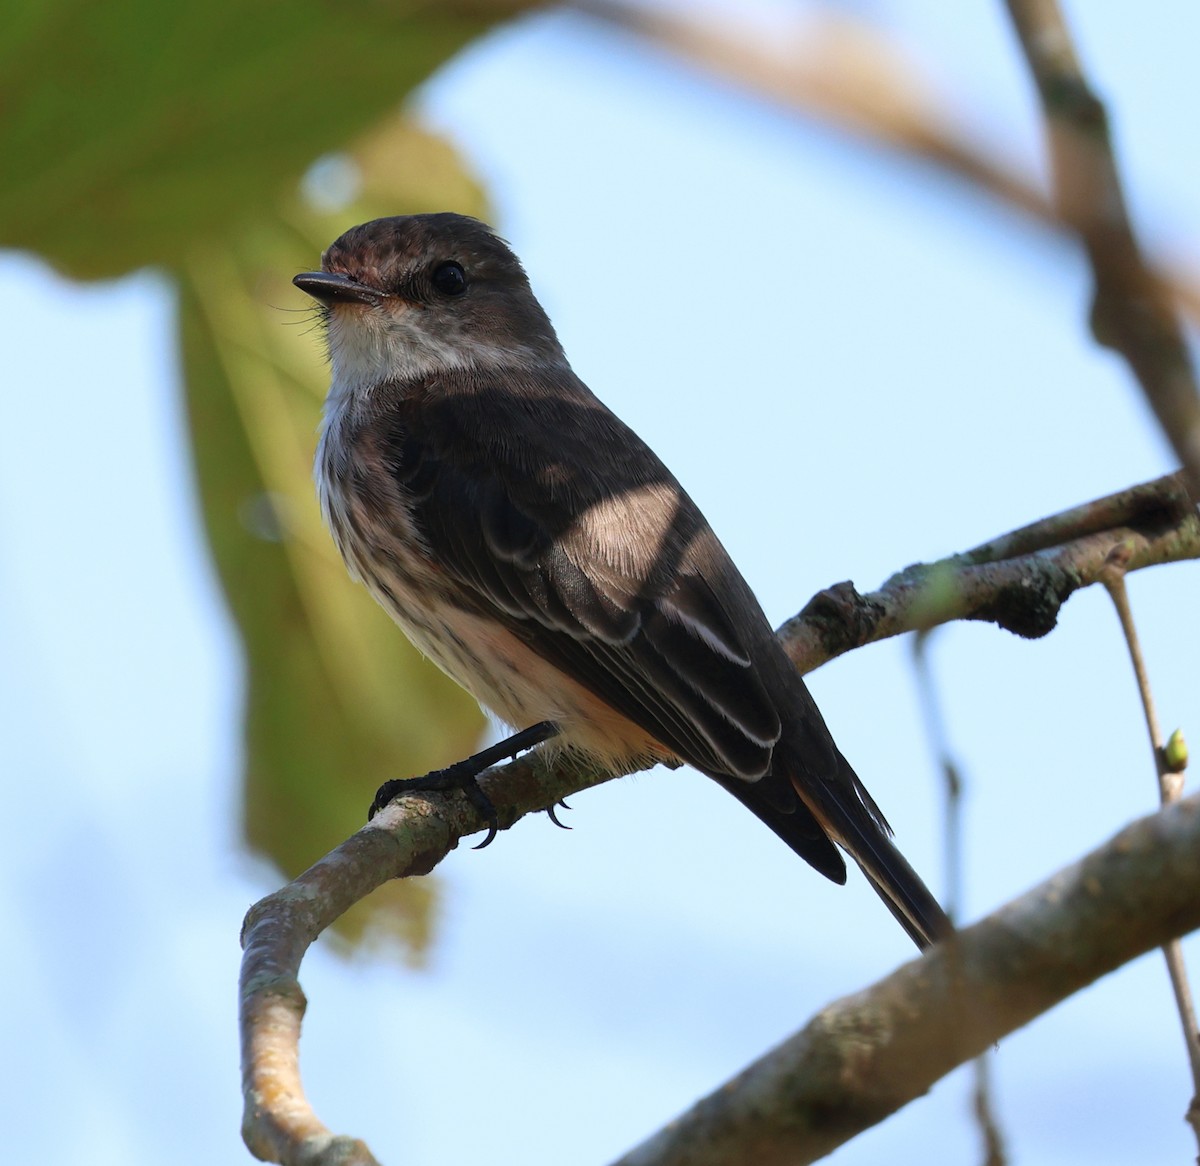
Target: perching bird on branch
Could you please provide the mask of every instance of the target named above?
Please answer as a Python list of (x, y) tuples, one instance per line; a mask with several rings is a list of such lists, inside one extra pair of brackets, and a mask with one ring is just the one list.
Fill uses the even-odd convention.
[(945, 913), (891, 841), (883, 814), (836, 746), (799, 674), (782, 649), (752, 592), (698, 508), (657, 456), (576, 378), (516, 256), (485, 224), (453, 213), (384, 218), (349, 230), (326, 250), (321, 271), (301, 274), (293, 281), (322, 305), (333, 372), (315, 470), (324, 514), (347, 565), (420, 649), (506, 723), (529, 730), (522, 743), (549, 737), (609, 768), (685, 762), (719, 782), (818, 871), (839, 884), (847, 877), (839, 845), (853, 857), (912, 939), (922, 948), (952, 931)]

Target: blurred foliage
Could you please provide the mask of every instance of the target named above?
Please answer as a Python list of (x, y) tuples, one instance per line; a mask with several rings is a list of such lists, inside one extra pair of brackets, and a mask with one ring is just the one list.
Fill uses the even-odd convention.
[(452, 54), (519, 4), (397, 0), (173, 0), (122, 0), (99, 4), (86, 0), (0, 0), (0, 153), (7, 173), (0, 187), (0, 245), (37, 251), (65, 273), (79, 278), (112, 277), (148, 264), (173, 266), (197, 239), (220, 237), (235, 224), (254, 221), (315, 158), (363, 132)]
[[(252, 845), (292, 876), (362, 824), (373, 791), (386, 778), (419, 773), (470, 753), (484, 723), (473, 701), (418, 655), (360, 587), (351, 583), (320, 520), (310, 476), (316, 429), (328, 378), (309, 300), (289, 284), (292, 273), (317, 266), (322, 248), (348, 226), (381, 215), (447, 208), (482, 215), (484, 200), (449, 148), (394, 112), (413, 87), (492, 22), (523, 7), (517, 3), (386, 3), (381, 0), (266, 0), (254, 5), (225, 0), (129, 0), (101, 6), (80, 0), (0, 0), (0, 143), (7, 166), (0, 182), (0, 245), (31, 250), (76, 278), (114, 277), (152, 263), (178, 280), (182, 351), (194, 458), (207, 534), (247, 658), (246, 833)], [(432, 889), (427, 879), (387, 885), (338, 925), (345, 941), (361, 940), (368, 924), (400, 937), (411, 957), (419, 958), (429, 939)], [(303, 187), (300, 178), (325, 155)]]

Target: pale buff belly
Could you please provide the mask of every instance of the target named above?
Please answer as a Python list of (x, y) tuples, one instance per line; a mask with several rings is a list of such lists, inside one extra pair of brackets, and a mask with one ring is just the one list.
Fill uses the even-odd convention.
[(549, 719), (560, 726), (558, 743), (586, 752), (606, 766), (617, 768), (635, 761), (673, 760), (673, 754), (658, 741), (538, 655), (494, 621), (447, 606), (397, 602), (398, 596), (375, 596), (418, 649), (504, 722), (519, 730)]

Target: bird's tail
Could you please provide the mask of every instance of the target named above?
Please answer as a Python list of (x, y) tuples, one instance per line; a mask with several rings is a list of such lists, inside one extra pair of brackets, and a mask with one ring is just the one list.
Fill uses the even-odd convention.
[(885, 835), (877, 834), (870, 837), (862, 837), (846, 847), (880, 897), (920, 950), (952, 935), (954, 928), (948, 916), (917, 874), (899, 851)]
[(842, 770), (834, 780), (798, 777), (804, 770), (788, 764), (789, 758), (776, 753), (776, 768), (786, 774), (804, 806), (822, 827), (857, 863), (873, 887), (907, 933), (921, 950), (953, 934), (953, 925), (939, 903), (891, 840), (889, 827), (878, 807), (848, 763), (838, 755)]
[(875, 890), (915, 944), (922, 950), (954, 932), (949, 919), (929, 890), (890, 840), (888, 827), (875, 804), (847, 764), (846, 768), (854, 781), (817, 797), (797, 780), (783, 777), (783, 767), (777, 764), (774, 772), (755, 783), (720, 777), (716, 779), (808, 863), (836, 884), (846, 883), (845, 864), (831, 837), (854, 858)]
[[(836, 883), (846, 882), (845, 868), (831, 838), (858, 863), (871, 886), (921, 950), (954, 933), (948, 915), (893, 843), (888, 822), (844, 757), (834, 749), (836, 775), (832, 777), (814, 775), (802, 760), (804, 752), (790, 750), (784, 742), (776, 747), (772, 772), (756, 783), (721, 782), (804, 859)], [(787, 807), (793, 791), (799, 796), (799, 806)]]

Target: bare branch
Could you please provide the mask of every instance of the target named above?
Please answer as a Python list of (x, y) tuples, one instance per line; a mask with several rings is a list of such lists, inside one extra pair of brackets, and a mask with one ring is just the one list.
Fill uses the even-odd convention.
[[(346, 910), (387, 880), (429, 873), (464, 836), (486, 829), (486, 822), (462, 794), (415, 794), (390, 803), (364, 827), (282, 889), (255, 904), (247, 914), (242, 931), (243, 957), (239, 990), (243, 1101), (243, 1139), (260, 1160), (307, 1166), (375, 1166), (375, 1159), (359, 1140), (334, 1135), (317, 1119), (304, 1094), (299, 1072), (298, 1042), (306, 1001), (298, 979), (299, 966), (310, 944)], [(550, 765), (539, 751), (483, 773), (478, 781), (506, 830), (526, 814), (552, 806), (563, 797), (619, 775), (568, 764)]]
[[(404, 797), (382, 810), (374, 820), (286, 887), (252, 907), (244, 924), (240, 1006), (244, 1110), (243, 1136), (253, 1153), (266, 1160), (308, 1166), (370, 1166), (375, 1161), (361, 1141), (333, 1135), (317, 1118), (305, 1099), (299, 1073), (298, 1042), (305, 1001), (297, 976), (307, 946), (346, 909), (388, 879), (428, 873), (464, 836), (483, 830), (487, 824), (462, 794), (419, 794)], [(933, 567), (909, 568), (872, 596), (857, 601), (873, 613), (874, 626), (861, 643), (959, 618), (999, 618), (995, 613), (1012, 611), (1012, 590), (1043, 588), (1043, 575), (1057, 572), (1053, 613), (1070, 592), (1097, 578), (1105, 564), (1119, 563), (1127, 570), (1172, 560), (1200, 557), (1200, 522), (1175, 478), (1166, 478), (1055, 516)], [(479, 782), (497, 811), (502, 828), (569, 795), (620, 775), (588, 769), (560, 752), (556, 764), (541, 750), (484, 773)], [(789, 651), (805, 672), (849, 648), (862, 627), (832, 634), (828, 607), (815, 601), (784, 629)], [(1014, 953), (997, 949), (1021, 977), (1027, 960), (1035, 977), (1041, 964), (1020, 946)], [(1016, 550), (1025, 553), (993, 562), (991, 557)], [(1050, 545), (1057, 537), (1069, 539), (1063, 547)], [(833, 651), (822, 647), (827, 639), (840, 646)]]
[(735, 1077), (615, 1164), (619, 1166), (722, 1166), (743, 1160), (761, 1166), (796, 1166), (816, 1160), (926, 1092), (939, 1078), (1094, 980), (1169, 939), (1200, 927), (1200, 797), (1191, 797), (1128, 826), (1104, 846), (961, 934), (952, 946), (941, 945), (870, 988), (828, 1006), (801, 1031)]
[(913, 565), (889, 579), (880, 590), (863, 596), (848, 581), (819, 592), (798, 615), (784, 623), (778, 633), (794, 663), (804, 673), (849, 650), (909, 631), (926, 629), (958, 619), (986, 620), (1031, 639), (1047, 634), (1055, 626), (1060, 607), (1077, 590), (1096, 582), (1116, 564), (1127, 571), (1170, 561), (1200, 558), (1200, 521), (1178, 475), (1172, 475), (1055, 515), (956, 556), (935, 563)]
[(1057, 0), (1005, 0), (1041, 100), (1048, 133), (1057, 208), (1062, 219), (1072, 226), (1087, 250), (1095, 282), (1091, 319), (1096, 341), (1120, 353), (1128, 363), (1187, 474), (1191, 496), (1200, 500), (1200, 400), (1190, 355), (1167, 289), (1143, 258), (1127, 212), (1105, 108), (1086, 78)]

